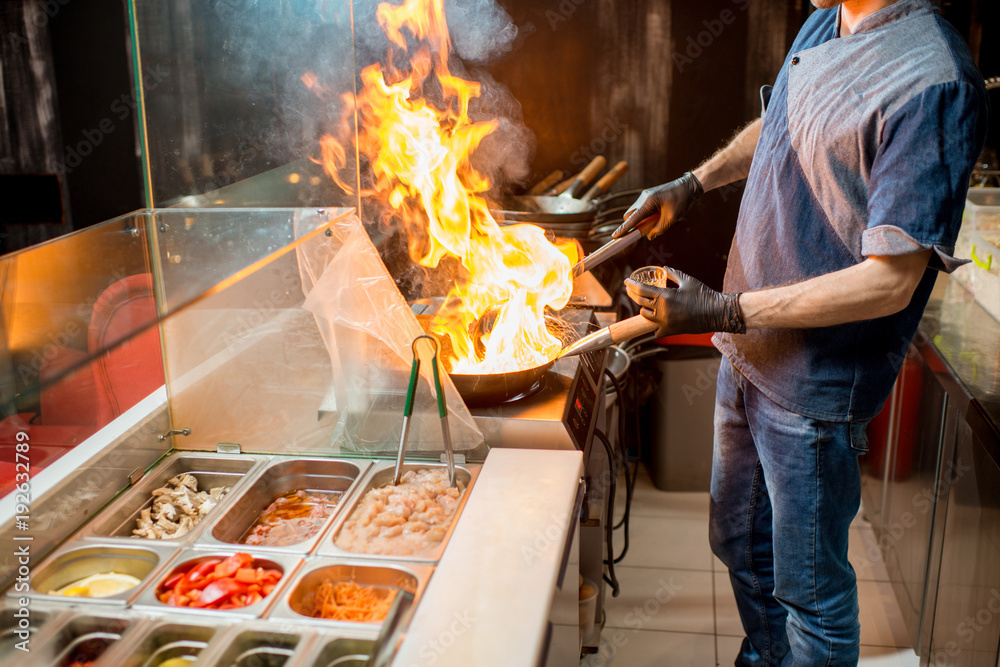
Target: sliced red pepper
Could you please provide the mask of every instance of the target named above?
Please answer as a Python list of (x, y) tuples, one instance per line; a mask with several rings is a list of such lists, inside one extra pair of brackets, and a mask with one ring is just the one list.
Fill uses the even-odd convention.
[(213, 558), (205, 561), (194, 567), (188, 571), (186, 579), (189, 583), (194, 584), (216, 568), (223, 560)]
[(174, 588), (177, 583), (184, 577), (185, 573), (183, 572), (178, 572), (164, 581), (161, 585), (163, 589), (170, 589)]
[(237, 553), (227, 558), (215, 567), (214, 572), (216, 578), (232, 577), (240, 568), (251, 565), (253, 558), (251, 555), (244, 553)]
[(258, 572), (253, 568), (249, 567), (239, 568), (235, 574), (235, 579), (241, 583), (254, 584), (258, 579)]
[(190, 606), (198, 608), (203, 608), (223, 601), (227, 598), (245, 591), (246, 587), (232, 579), (227, 578), (214, 581), (203, 589), (195, 602), (193, 602)]

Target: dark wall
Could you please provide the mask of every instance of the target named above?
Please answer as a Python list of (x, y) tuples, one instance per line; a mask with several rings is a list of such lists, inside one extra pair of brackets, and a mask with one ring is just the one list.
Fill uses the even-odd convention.
[[(616, 189), (637, 189), (669, 180), (700, 163), (759, 112), (756, 90), (774, 74), (810, 5), (802, 0), (707, 0), (697, 3), (662, 0), (500, 0), (521, 30), (514, 49), (489, 67), (491, 74), (508, 86), (523, 107), (524, 120), (537, 137), (530, 184), (556, 168), (579, 170), (593, 154), (603, 153), (611, 163), (625, 158), (632, 168)], [(126, 15), (122, 0), (1, 0), (0, 11), (5, 37), (0, 53), (5, 82), (0, 93), (0, 174), (48, 174), (58, 179), (56, 206), (43, 207), (34, 194), (15, 187), (22, 209), (57, 211), (62, 217), (48, 225), (8, 225), (0, 230), (0, 253), (71, 230), (89, 225), (142, 206), (142, 185), (136, 148)], [(719, 285), (742, 191), (736, 187), (709, 194), (688, 220), (657, 241), (652, 254), (630, 258), (636, 266), (647, 261), (670, 262)], [(1000, 76), (1000, 4), (992, 0), (943, 0), (943, 14), (965, 34), (985, 76)], [(1000, 95), (994, 92), (991, 145), (1000, 144)], [(32, 68), (26, 44), (31, 40), (41, 67)], [(45, 197), (52, 197), (53, 188), (42, 188)], [(60, 175), (59, 164), (71, 165)], [(40, 12), (25, 20), (25, 12)]]
[(34, 0), (8, 0), (0, 3), (0, 27), (3, 31), (0, 46), (0, 201), (3, 205), (0, 211), (0, 253), (37, 243), (70, 231), (67, 190), (59, 175), (61, 132), (58, 120), (58, 98), (54, 80), (52, 51), (48, 29), (49, 18)]
[[(624, 3), (611, 1), (551, 0), (541, 3), (524, 0), (502, 0), (522, 32), (517, 47), (490, 68), (491, 74), (510, 88), (523, 107), (525, 123), (535, 132), (537, 143), (529, 184), (558, 168), (578, 172), (594, 154), (603, 154), (610, 163), (626, 159), (631, 168), (615, 190), (640, 189), (676, 178), (711, 155), (748, 122), (760, 115), (758, 89), (773, 80), (803, 19), (801, 0), (713, 0), (696, 3), (648, 0)], [(640, 246), (627, 260), (634, 266), (669, 263), (720, 287), (742, 190), (737, 185), (709, 195), (686, 219), (652, 244)]]
[(80, 229), (142, 207), (143, 203), (140, 165), (137, 151), (135, 117), (135, 97), (131, 71), (127, 15), (123, 0), (57, 0), (62, 5), (50, 21), (55, 79), (58, 92), (63, 144), (60, 148), (74, 229)]
[(5, 204), (0, 216), (0, 253), (10, 252), (142, 207), (141, 172), (136, 148), (134, 99), (129, 58), (127, 20), (123, 0), (3, 0), (0, 4), (0, 25), (3, 29), (0, 62), (3, 84), (0, 88), (0, 194)]
[[(800, 26), (813, 9), (809, 0), (707, 0), (697, 3), (662, 0), (638, 0), (626, 3), (609, 0), (500, 0), (521, 30), (517, 47), (490, 68), (491, 73), (510, 88), (523, 107), (525, 123), (535, 132), (537, 143), (529, 185), (556, 168), (578, 171), (593, 154), (603, 153), (610, 163), (626, 159), (632, 168), (615, 190), (639, 189), (672, 180), (706, 159), (740, 128), (760, 114), (759, 87), (772, 82)], [(642, 244), (626, 259), (631, 266), (670, 263), (720, 288), (742, 193), (742, 183), (709, 193), (687, 218), (651, 244)], [(1000, 4), (993, 0), (947, 0), (938, 4), (943, 14), (967, 38), (985, 76), (1000, 75)], [(1000, 121), (1000, 94), (994, 92), (991, 143), (996, 146)]]

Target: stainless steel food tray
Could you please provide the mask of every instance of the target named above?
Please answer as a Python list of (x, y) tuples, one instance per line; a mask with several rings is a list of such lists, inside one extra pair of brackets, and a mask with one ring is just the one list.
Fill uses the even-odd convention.
[[(330, 526), (349, 504), (366, 472), (371, 466), (371, 461), (321, 458), (273, 457), (258, 473), (236, 500), (228, 504), (223, 513), (217, 514), (212, 524), (205, 528), (194, 543), (195, 548), (236, 548), (243, 551), (310, 554)], [(285, 546), (269, 546), (245, 545), (238, 542), (253, 523), (278, 495), (296, 489), (342, 491), (343, 495), (334, 511), (325, 521), (315, 536), (298, 543)]]
[(108, 664), (112, 664), (116, 667), (154, 667), (172, 657), (183, 655), (190, 655), (199, 657), (213, 645), (213, 641), (221, 636), (226, 619), (221, 618), (217, 620), (167, 617), (153, 620), (143, 626), (139, 632), (131, 633), (129, 640), (122, 640), (121, 645), (113, 648), (114, 653), (108, 656)]
[[(203, 530), (245, 491), (251, 481), (268, 460), (266, 456), (235, 455), (192, 452), (174, 454), (166, 458), (145, 475), (135, 486), (113, 502), (78, 533), (78, 538), (104, 541), (111, 540), (120, 540), (138, 544), (147, 543), (185, 546), (193, 542)], [(199, 480), (198, 490), (207, 490), (220, 486), (231, 486), (230, 490), (220, 501), (191, 531), (174, 540), (157, 540), (132, 536), (132, 532), (141, 511), (153, 505), (152, 491), (164, 486), (172, 477), (185, 473), (192, 474)]]
[[(212, 617), (218, 616), (243, 619), (262, 617), (292, 579), (302, 563), (301, 557), (297, 555), (274, 553), (259, 553), (252, 549), (234, 549), (211, 551), (191, 549), (185, 549), (176, 555), (167, 567), (158, 574), (154, 581), (149, 583), (135, 600), (132, 606), (138, 610), (160, 613), (178, 613)], [(284, 574), (272, 593), (259, 602), (239, 609), (224, 610), (202, 609), (189, 607), (175, 608), (160, 602), (156, 597), (161, 583), (178, 572), (186, 570), (212, 557), (225, 558), (238, 552), (250, 553), (265, 568), (281, 568)]]
[(366, 638), (351, 636), (326, 636), (317, 637), (307, 652), (293, 664), (285, 667), (351, 667), (350, 663), (345, 660), (350, 656), (365, 656), (366, 661), (374, 646), (374, 638)]
[(106, 607), (107, 614), (99, 610), (82, 610), (65, 614), (59, 621), (48, 624), (38, 635), (27, 665), (51, 665), (55, 667), (68, 667), (78, 655), (96, 661), (110, 655), (117, 645), (139, 629), (144, 622), (140, 617), (127, 613), (115, 613)]
[(381, 621), (367, 623), (321, 619), (310, 616), (309, 612), (312, 608), (312, 596), (316, 588), (327, 578), (339, 581), (353, 581), (361, 585), (389, 588), (401, 588), (414, 593), (414, 609), (418, 606), (424, 590), (434, 571), (434, 567), (412, 563), (389, 563), (358, 559), (313, 558), (309, 559), (290, 584), (284, 588), (269, 612), (267, 619), (331, 629), (337, 632), (371, 631), (374, 637), (382, 625)]
[(300, 658), (309, 652), (314, 638), (314, 633), (307, 629), (289, 624), (257, 622), (241, 623), (228, 629), (212, 643), (210, 648), (200, 656), (200, 664), (209, 667), (290, 667)]
[(47, 609), (35, 604), (26, 607), (14, 606), (4, 606), (0, 611), (0, 664), (14, 664), (18, 658), (23, 658), (28, 655), (16, 648), (16, 644), (24, 640), (19, 634), (21, 617), (14, 615), (25, 609), (28, 615), (25, 620), (28, 626), (22, 630), (28, 631), (29, 648), (36, 646), (35, 641), (39, 636), (40, 631), (45, 630), (48, 626), (58, 624), (63, 617), (67, 615), (67, 610), (60, 608), (51, 608)]
[[(481, 469), (480, 464), (456, 465), (456, 480), (466, 483), (466, 488), (460, 500), (454, 517), (441, 543), (431, 554), (426, 556), (370, 554), (343, 550), (334, 543), (344, 525), (368, 490), (391, 483), (394, 472), (394, 462), (380, 461), (371, 468), (350, 500), (350, 505), (342, 509), (332, 527), (321, 539), (315, 553), (321, 556), (332, 557), (373, 559), (389, 561), (419, 562), (433, 564), (440, 559), (461, 516), (469, 496)], [(404, 464), (404, 471), (428, 468), (445, 468), (444, 464), (428, 462)]]
[[(6, 592), (11, 599), (26, 596), (60, 605), (73, 605), (88, 604), (112, 606), (123, 606), (132, 602), (166, 565), (177, 551), (176, 547), (151, 543), (147, 541), (124, 545), (119, 542), (92, 542), (74, 541), (57, 550), (34, 570), (27, 593), (15, 593), (13, 587)], [(140, 585), (117, 595), (101, 598), (77, 598), (51, 594), (51, 592), (88, 576), (113, 571), (134, 576), (140, 580)]]

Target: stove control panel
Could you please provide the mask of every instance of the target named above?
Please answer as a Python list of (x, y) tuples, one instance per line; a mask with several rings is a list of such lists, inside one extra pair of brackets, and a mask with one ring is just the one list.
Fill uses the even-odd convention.
[(606, 360), (606, 350), (598, 350), (581, 356), (579, 368), (571, 386), (563, 420), (576, 448), (586, 452), (592, 439), (601, 400), (603, 400), (603, 376)]

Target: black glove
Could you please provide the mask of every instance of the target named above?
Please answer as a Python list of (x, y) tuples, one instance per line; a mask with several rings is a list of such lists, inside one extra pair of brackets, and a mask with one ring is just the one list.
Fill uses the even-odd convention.
[(738, 300), (740, 295), (715, 292), (696, 279), (680, 271), (664, 267), (672, 280), (678, 284), (677, 288), (660, 288), (626, 279), (625, 284), (629, 296), (641, 306), (641, 316), (660, 324), (657, 337), (686, 333), (691, 334), (713, 332), (746, 333), (746, 328)]
[(625, 214), (623, 224), (613, 232), (612, 237), (619, 238), (631, 231), (652, 216), (659, 214), (659, 220), (649, 229), (644, 232), (648, 239), (652, 240), (664, 232), (675, 222), (683, 217), (704, 193), (703, 187), (693, 173), (687, 172), (681, 177), (669, 183), (645, 190)]

